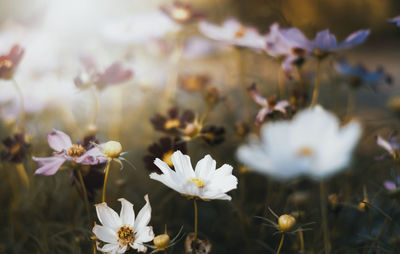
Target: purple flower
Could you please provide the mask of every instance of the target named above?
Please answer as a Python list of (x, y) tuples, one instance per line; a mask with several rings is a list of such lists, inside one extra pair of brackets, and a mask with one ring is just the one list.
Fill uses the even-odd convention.
[(343, 42), (338, 44), (335, 35), (330, 33), (328, 29), (318, 32), (313, 42), (313, 50), (314, 54), (318, 57), (322, 57), (326, 56), (330, 52), (337, 51), (347, 49), (353, 47), (362, 43), (366, 40), (370, 33), (370, 30), (360, 30), (353, 33), (348, 36)]
[(300, 30), (296, 28), (281, 29), (277, 23), (275, 23), (270, 26), (270, 32), (264, 36), (265, 44), (265, 49), (267, 53), (273, 57), (281, 60), (283, 69), (290, 71), (292, 64), (297, 61), (305, 58), (310, 50), (312, 44)]
[(131, 79), (133, 75), (133, 71), (124, 69), (121, 63), (116, 62), (111, 65), (103, 71), (99, 71), (93, 59), (89, 56), (82, 56), (80, 60), (86, 71), (75, 77), (74, 82), (77, 88), (86, 88), (92, 85), (95, 85), (97, 89), (101, 90), (108, 86), (113, 85), (120, 84), (127, 81)]
[(395, 17), (391, 19), (388, 20), (388, 23), (395, 24), (399, 27), (400, 27), (400, 16), (396, 16), (398, 17)]
[(257, 50), (261, 50), (265, 49), (265, 42), (263, 36), (261, 36), (257, 29), (252, 27), (247, 27), (243, 25), (235, 19), (228, 19), (220, 26), (204, 21), (199, 22), (198, 27), (201, 33), (203, 33), (205, 36), (214, 40), (224, 42), (232, 45), (251, 48)]
[(387, 140), (383, 139), (380, 135), (377, 135), (376, 139), (378, 146), (382, 147), (385, 150), (395, 159), (397, 159), (399, 154), (400, 149), (400, 145), (397, 140), (396, 133), (392, 133), (389, 137), (389, 139)]
[(396, 191), (399, 190), (400, 184), (400, 175), (396, 176), (398, 177), (393, 176), (393, 180), (392, 181), (386, 180), (383, 184), (386, 190), (392, 193), (398, 192)]
[(336, 71), (345, 76), (349, 77), (352, 82), (353, 86), (357, 87), (363, 84), (377, 85), (382, 82), (389, 84), (393, 83), (392, 82), (392, 78), (389, 74), (385, 73), (382, 67), (378, 67), (375, 71), (370, 71), (365, 67), (363, 65), (359, 64), (355, 66), (351, 66), (346, 60), (342, 59), (334, 64)]
[(261, 124), (264, 120), (266, 116), (273, 113), (274, 112), (280, 112), (284, 114), (286, 114), (286, 107), (290, 106), (290, 103), (286, 100), (276, 101), (276, 97), (272, 97), (268, 99), (261, 96), (257, 90), (255, 84), (252, 84), (248, 89), (254, 101), (262, 107), (259, 111), (256, 117), (256, 124)]
[(82, 164), (87, 165), (94, 165), (106, 162), (107, 158), (99, 157), (98, 147), (95, 147), (87, 151), (81, 144), (72, 144), (71, 140), (69, 136), (63, 132), (54, 129), (51, 133), (47, 134), (47, 137), (49, 145), (54, 151), (53, 156), (49, 157), (40, 158), (36, 157), (31, 158), (39, 164), (39, 168), (35, 172), (35, 174), (51, 175), (55, 174), (62, 165), (67, 161), (71, 161)]

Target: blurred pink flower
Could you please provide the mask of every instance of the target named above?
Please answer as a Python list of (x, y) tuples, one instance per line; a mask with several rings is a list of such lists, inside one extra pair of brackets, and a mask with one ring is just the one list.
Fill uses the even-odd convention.
[(261, 50), (265, 49), (265, 41), (256, 28), (251, 27), (247, 27), (243, 25), (235, 19), (228, 19), (220, 26), (204, 21), (199, 22), (198, 26), (201, 33), (203, 33), (206, 37), (232, 45), (251, 48), (257, 50)]
[(25, 50), (18, 45), (14, 45), (11, 49), (7, 55), (4, 55), (0, 56), (0, 78), (2, 79), (6, 79), (8, 80), (13, 78), (14, 73), (20, 62), (22, 58)]
[(73, 144), (69, 136), (63, 132), (54, 129), (51, 133), (47, 134), (48, 143), (51, 148), (55, 151), (53, 156), (49, 157), (40, 158), (36, 157), (31, 158), (39, 164), (39, 168), (35, 172), (35, 174), (52, 175), (56, 173), (62, 165), (67, 161), (71, 161), (82, 164), (89, 165), (94, 165), (106, 162), (107, 158), (101, 158), (103, 157), (93, 156), (98, 154), (97, 149), (99, 148), (95, 147), (87, 151), (82, 145), (78, 144)]
[(400, 16), (397, 16), (393, 18), (388, 20), (389, 23), (394, 24), (396, 24), (399, 28), (400, 26)]
[(272, 113), (277, 111), (286, 114), (286, 107), (290, 107), (290, 103), (286, 100), (277, 101), (274, 97), (268, 99), (264, 97), (261, 96), (256, 88), (256, 84), (253, 83), (248, 89), (248, 90), (254, 101), (262, 107), (259, 111), (256, 117), (256, 123), (257, 125), (262, 123), (267, 115), (272, 114)]

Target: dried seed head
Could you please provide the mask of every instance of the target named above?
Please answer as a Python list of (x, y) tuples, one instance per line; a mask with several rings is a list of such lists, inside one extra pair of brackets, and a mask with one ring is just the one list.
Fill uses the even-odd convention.
[(278, 223), (279, 229), (283, 232), (287, 232), (291, 230), (295, 225), (296, 224), (296, 220), (293, 216), (285, 214), (283, 215), (281, 215), (278, 219)]
[(108, 141), (105, 145), (104, 150), (105, 148), (105, 154), (110, 158), (115, 158), (119, 157), (119, 156), (122, 151), (122, 147), (120, 143), (116, 141)]
[(157, 247), (157, 250), (164, 250), (169, 247), (168, 246), (170, 242), (170, 238), (168, 234), (160, 234), (162, 235), (157, 235), (153, 240), (154, 245)]

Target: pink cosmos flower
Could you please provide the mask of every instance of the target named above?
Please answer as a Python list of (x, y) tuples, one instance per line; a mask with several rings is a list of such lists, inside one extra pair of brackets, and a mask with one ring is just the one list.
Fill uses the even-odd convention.
[(95, 85), (97, 89), (101, 90), (111, 85), (120, 84), (129, 80), (133, 77), (133, 72), (130, 70), (124, 69), (121, 63), (117, 62), (114, 63), (108, 67), (103, 71), (99, 71), (94, 61), (91, 57), (86, 56), (82, 56), (81, 61), (86, 71), (75, 77), (74, 82), (77, 88), (86, 88), (91, 85)]
[(286, 114), (286, 107), (290, 106), (290, 103), (286, 100), (277, 101), (273, 96), (273, 98), (269, 98), (269, 100), (266, 98), (261, 96), (256, 88), (256, 85), (253, 83), (248, 89), (254, 101), (262, 107), (259, 111), (256, 117), (256, 123), (257, 125), (262, 123), (267, 115), (277, 111)]
[(395, 24), (399, 27), (400, 27), (400, 16), (397, 16), (393, 18), (388, 20), (388, 23)]
[(287, 72), (291, 70), (292, 64), (298, 60), (300, 60), (307, 56), (311, 48), (311, 41), (307, 39), (305, 35), (297, 28), (292, 28), (284, 29), (280, 28), (278, 23), (275, 23), (270, 26), (270, 32), (264, 36), (265, 44), (265, 50), (269, 55), (282, 61), (282, 68)]
[(85, 149), (81, 144), (73, 144), (69, 136), (63, 132), (54, 129), (51, 133), (47, 134), (47, 137), (49, 145), (54, 151), (53, 156), (49, 157), (40, 158), (36, 157), (31, 158), (39, 164), (39, 168), (35, 172), (35, 174), (50, 175), (54, 175), (59, 169), (66, 161), (71, 161), (82, 164), (89, 165), (94, 165), (108, 161), (106, 158), (95, 156), (99, 154), (97, 146), (87, 151)]
[(251, 48), (257, 50), (263, 50), (265, 47), (265, 42), (263, 36), (261, 36), (256, 28), (251, 27), (247, 27), (243, 25), (235, 19), (228, 19), (220, 26), (204, 21), (199, 22), (198, 27), (201, 33), (202, 33), (207, 37), (214, 40), (224, 42), (232, 45)]
[(3, 79), (12, 79), (13, 76), (15, 71), (19, 64), (22, 58), (25, 50), (18, 45), (14, 45), (11, 49), (7, 55), (4, 55), (0, 56), (0, 78)]

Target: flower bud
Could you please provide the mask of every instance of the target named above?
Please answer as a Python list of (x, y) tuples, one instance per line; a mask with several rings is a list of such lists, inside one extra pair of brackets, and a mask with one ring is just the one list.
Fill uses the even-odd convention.
[(192, 138), (193, 137), (197, 136), (199, 132), (199, 126), (195, 123), (188, 123), (183, 131), (183, 133), (187, 136)]
[(368, 203), (370, 201), (366, 198), (361, 202), (359, 203), (358, 208), (360, 211), (365, 212), (368, 208)]
[(87, 130), (88, 134), (93, 135), (97, 132), (98, 128), (96, 124), (91, 123), (92, 124), (90, 124), (87, 126)]
[(170, 242), (170, 238), (168, 234), (160, 234), (162, 235), (157, 235), (153, 240), (154, 245), (157, 247), (157, 250), (165, 250), (168, 246)]
[(104, 148), (106, 156), (110, 158), (115, 158), (119, 157), (119, 156), (122, 151), (122, 147), (120, 143), (116, 141), (109, 141), (105, 144)]
[(279, 229), (283, 232), (287, 232), (292, 229), (295, 225), (296, 224), (296, 220), (293, 216), (285, 214), (283, 215), (281, 215), (278, 219), (278, 223)]

